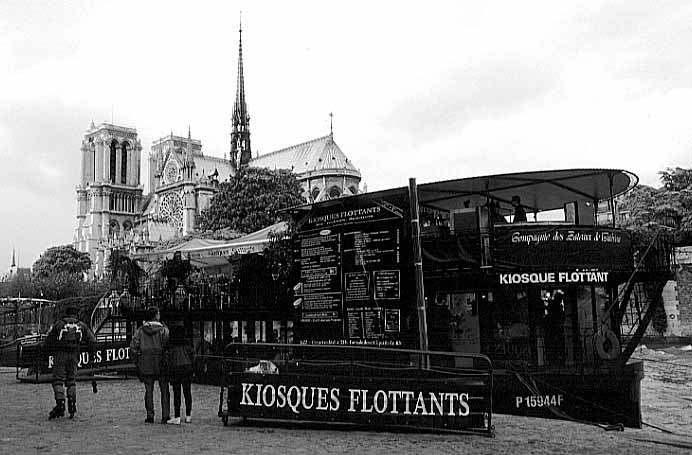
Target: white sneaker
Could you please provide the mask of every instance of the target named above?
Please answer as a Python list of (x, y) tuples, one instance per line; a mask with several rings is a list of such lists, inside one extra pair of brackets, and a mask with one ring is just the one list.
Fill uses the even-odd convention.
[(170, 419), (166, 422), (167, 424), (180, 425), (181, 423), (181, 418), (179, 417), (175, 417)]
[(186, 415), (185, 419), (185, 423), (190, 423), (191, 421), (191, 415)]

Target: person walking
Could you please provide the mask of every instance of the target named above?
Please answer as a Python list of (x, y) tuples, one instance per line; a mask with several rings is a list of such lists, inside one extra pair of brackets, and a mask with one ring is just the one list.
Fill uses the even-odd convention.
[(173, 390), (174, 400), (174, 416), (166, 423), (178, 425), (181, 423), (181, 388), (185, 401), (185, 422), (189, 423), (191, 419), (192, 404), (191, 383), (193, 375), (194, 355), (194, 351), (191, 340), (186, 336), (186, 332), (183, 325), (176, 325), (171, 328), (170, 338), (166, 354), (166, 363), (169, 369), (169, 376)]
[(65, 412), (65, 388), (67, 393), (69, 418), (73, 418), (76, 411), (76, 373), (80, 358), (80, 348), (84, 343), (88, 343), (90, 358), (93, 359), (94, 355), (96, 339), (89, 327), (78, 319), (78, 307), (69, 305), (64, 311), (63, 317), (57, 321), (47, 335), (46, 344), (48, 351), (53, 357), (52, 373), (53, 377), (52, 384), (56, 404), (49, 414), (49, 420), (64, 416)]
[(169, 329), (160, 322), (160, 310), (156, 307), (149, 307), (146, 312), (147, 320), (134, 334), (131, 344), (131, 350), (134, 356), (137, 373), (141, 382), (145, 384), (145, 402), (146, 416), (145, 423), (153, 423), (155, 414), (153, 400), (153, 392), (154, 382), (158, 381), (160, 390), (162, 418), (161, 423), (165, 424), (170, 418), (170, 396), (167, 377), (163, 362), (163, 355), (169, 339)]

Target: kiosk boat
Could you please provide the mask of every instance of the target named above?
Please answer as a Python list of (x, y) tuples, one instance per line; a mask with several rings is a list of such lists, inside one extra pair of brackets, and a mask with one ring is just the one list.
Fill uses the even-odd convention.
[[(643, 364), (629, 360), (661, 302), (662, 288), (672, 276), (672, 246), (664, 236), (644, 238), (616, 226), (614, 199), (635, 187), (638, 178), (627, 171), (612, 169), (573, 169), (492, 175), (415, 185), (310, 204), (293, 209), (292, 268), (268, 266), (261, 253), (269, 244), (270, 232), (286, 228), (281, 224), (230, 242), (181, 245), (148, 255), (155, 260), (172, 257), (188, 260), (202, 270), (195, 280), (172, 288), (161, 282), (149, 281), (138, 297), (114, 294), (102, 300), (92, 314), (92, 327), (102, 343), (113, 343), (121, 358), (115, 353), (113, 368), (132, 364), (127, 355), (127, 344), (147, 305), (159, 305), (165, 322), (183, 321), (193, 338), (198, 357), (197, 376), (199, 381), (225, 384), (229, 357), (245, 365), (277, 354), (293, 374), (306, 374), (295, 366), (313, 356), (317, 366), (308, 375), (331, 372), (324, 362), (338, 363), (347, 352), (359, 352), (357, 363), (371, 369), (392, 361), (391, 351), (410, 352), (410, 361), (397, 356), (396, 376), (415, 367), (418, 377), (429, 377), (423, 370), (437, 373), (474, 369), (474, 355), (490, 360), (492, 398), (485, 403), (497, 412), (641, 427), (640, 382), (643, 376)], [(291, 345), (301, 348), (301, 361), (286, 357)], [(528, 221), (515, 220), (516, 206), (521, 205)], [(453, 355), (422, 355), (435, 351)]]
[[(307, 205), (292, 211), (296, 223), (295, 248), (300, 309), (295, 328), (299, 343), (394, 346), (488, 355), (494, 366), (493, 408), (496, 412), (641, 426), (640, 393), (643, 365), (629, 360), (660, 302), (663, 285), (672, 278), (670, 242), (658, 235), (646, 241), (615, 225), (614, 198), (634, 188), (638, 178), (627, 171), (608, 169), (570, 169), (485, 176), (430, 183), (372, 193)], [(420, 245), (422, 273), (416, 273), (416, 245)], [(599, 213), (599, 207), (608, 207), (607, 213)]]

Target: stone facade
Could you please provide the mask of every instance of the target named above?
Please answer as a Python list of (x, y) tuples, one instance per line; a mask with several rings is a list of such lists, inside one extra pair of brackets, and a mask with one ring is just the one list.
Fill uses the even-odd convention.
[(667, 283), (663, 293), (664, 306), (667, 316), (668, 327), (664, 335), (669, 336), (692, 337), (692, 247), (681, 247), (675, 249), (675, 255), (677, 266), (676, 279)]
[(245, 99), (242, 54), (242, 30), (239, 45), (237, 91), (232, 114), (231, 137), (229, 159), (204, 155), (201, 141), (192, 137), (189, 129), (187, 138), (170, 134), (153, 142), (149, 156), (149, 195), (144, 195), (140, 180), (142, 148), (135, 129), (104, 123), (97, 127), (92, 124), (83, 137), (81, 151), (81, 180), (77, 190), (78, 209), (74, 243), (76, 250), (90, 253), (95, 276), (101, 276), (105, 270), (109, 252), (115, 247), (136, 250), (151, 248), (155, 242), (167, 240), (194, 232), (199, 215), (208, 207), (214, 194), (218, 191), (219, 182), (234, 176), (238, 169), (245, 167), (263, 167), (273, 169), (290, 169), (296, 174), (301, 184), (306, 202), (312, 202), (359, 193), (360, 173), (337, 145), (332, 134), (260, 156), (253, 157), (250, 145), (249, 115)]
[(140, 214), (143, 195), (143, 188), (140, 183), (141, 153), (142, 148), (135, 129), (104, 123), (97, 127), (92, 123), (83, 138), (81, 148), (81, 180), (76, 189), (77, 197), (77, 224), (74, 235), (74, 246), (79, 251), (89, 253), (92, 260), (94, 273), (98, 275), (103, 273), (110, 245), (113, 241), (134, 236), (135, 232), (134, 227)]

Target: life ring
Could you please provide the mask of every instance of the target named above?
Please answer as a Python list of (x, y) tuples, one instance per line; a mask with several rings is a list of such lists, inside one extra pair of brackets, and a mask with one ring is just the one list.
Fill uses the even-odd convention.
[(599, 357), (604, 360), (614, 360), (620, 355), (621, 349), (620, 343), (614, 332), (606, 328), (602, 333), (597, 333), (594, 337), (594, 343)]

